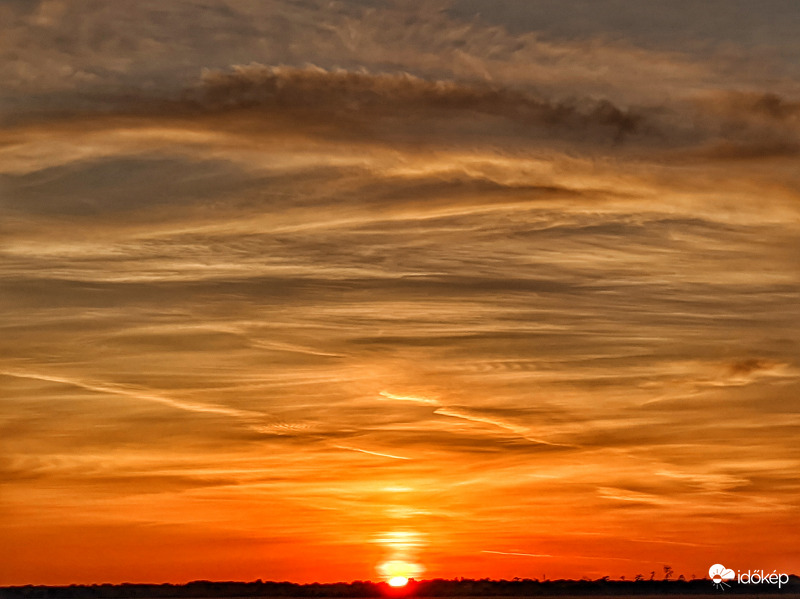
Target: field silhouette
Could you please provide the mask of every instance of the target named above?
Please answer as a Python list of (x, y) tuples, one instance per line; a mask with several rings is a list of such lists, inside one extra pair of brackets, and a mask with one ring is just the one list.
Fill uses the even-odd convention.
[[(417, 581), (412, 578), (404, 588), (393, 588), (385, 582), (359, 581), (350, 582), (301, 584), (288, 582), (227, 582), (195, 581), (185, 584), (104, 584), (57, 586), (17, 586), (0, 588), (0, 599), (129, 599), (285, 597), (319, 597), (356, 598), (389, 597), (479, 597), (596, 596), (654, 596), (671, 595), (694, 596), (719, 595), (724, 592), (716, 588), (709, 579), (681, 580), (613, 580), (607, 577), (594, 580), (545, 580), (515, 578), (511, 580), (474, 579), (438, 579)], [(748, 596), (773, 595), (800, 597), (800, 577), (792, 574), (788, 583), (779, 588), (775, 585), (743, 585), (734, 583), (723, 593)]]

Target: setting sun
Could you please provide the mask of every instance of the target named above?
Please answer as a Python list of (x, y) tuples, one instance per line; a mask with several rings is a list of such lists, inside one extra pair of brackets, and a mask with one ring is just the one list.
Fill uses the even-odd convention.
[(800, 36), (800, 0), (437, 0), (430, 2), (370, 0), (0, 0), (0, 495), (0, 599), (146, 597), (135, 590), (25, 590), (26, 585), (231, 582), (162, 591), (176, 597), (431, 597), (539, 597), (595, 588), (545, 583), (559, 580), (600, 581), (596, 589), (695, 592), (713, 564), (729, 572), (800, 573), (800, 450)]
[(405, 586), (408, 582), (408, 578), (401, 576), (395, 576), (388, 581), (389, 585), (393, 587), (401, 587)]

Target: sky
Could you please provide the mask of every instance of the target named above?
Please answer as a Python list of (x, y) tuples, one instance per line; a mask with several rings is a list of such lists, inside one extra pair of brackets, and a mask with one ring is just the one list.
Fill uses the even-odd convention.
[(228, 580), (344, 581), (412, 577), (542, 578), (661, 575), (666, 564), (687, 577), (706, 577), (710, 564), (800, 573), (800, 259), (800, 13), (795, 0), (642, 2), (638, 0), (138, 0), (0, 0), (0, 514), (0, 585)]

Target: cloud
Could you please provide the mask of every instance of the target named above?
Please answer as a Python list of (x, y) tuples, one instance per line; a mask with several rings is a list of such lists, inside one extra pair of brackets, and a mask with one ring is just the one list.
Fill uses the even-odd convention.
[(746, 122), (770, 121), (786, 125), (800, 126), (800, 102), (783, 97), (773, 92), (748, 92), (729, 91), (712, 93), (699, 101), (704, 109), (718, 114), (724, 118), (731, 128)]
[(760, 371), (768, 371), (773, 369), (780, 364), (778, 364), (769, 360), (760, 358), (749, 358), (730, 363), (730, 371), (733, 376), (747, 376)]
[(303, 69), (254, 65), (236, 66), (229, 72), (209, 71), (204, 73), (198, 101), (205, 107), (212, 110), (239, 108), (262, 108), (270, 114), (321, 114), (334, 125), (341, 119), (346, 119), (344, 124), (349, 126), (351, 118), (428, 118), (445, 115), (456, 119), (477, 115), (505, 118), (524, 127), (549, 126), (586, 132), (593, 129), (606, 130), (613, 139), (622, 140), (626, 134), (636, 133), (642, 117), (631, 111), (624, 111), (607, 101), (584, 101), (580, 103), (552, 102), (521, 92), (488, 84), (468, 84), (449, 81), (429, 81), (407, 74), (370, 74), (343, 70), (331, 71), (311, 67)]
[[(696, 92), (650, 104), (617, 104), (603, 97), (546, 95), (512, 83), (419, 77), (405, 72), (392, 72), (267, 65), (253, 63), (222, 69), (205, 69), (199, 80), (179, 92), (131, 100), (125, 96), (98, 96), (96, 107), (68, 112), (32, 113), (5, 133), (16, 141), (29, 135), (43, 118), (55, 130), (110, 130), (133, 150), (133, 135), (139, 134), (138, 150), (164, 150), (164, 140), (177, 141), (175, 148), (190, 156), (205, 141), (226, 151), (230, 157), (238, 139), (242, 157), (255, 158), (256, 149), (287, 148), (326, 150), (345, 143), (351, 163), (326, 166), (362, 168), (369, 159), (364, 151), (451, 152), (455, 146), (473, 152), (496, 154), (500, 147), (505, 154), (564, 160), (567, 152), (592, 159), (601, 154), (630, 162), (637, 171), (643, 163), (680, 166), (688, 161), (762, 160), (794, 156), (800, 146), (800, 102), (773, 92), (748, 93), (722, 89)], [(234, 168), (209, 159), (210, 172), (205, 175), (213, 186), (213, 169)], [(543, 192), (558, 190), (560, 186), (542, 182), (538, 187)], [(484, 184), (498, 184), (497, 180), (486, 176)], [(99, 176), (103, 158), (94, 164)], [(146, 157), (130, 156), (132, 162)]]
[(408, 460), (412, 458), (404, 456), (400, 456), (386, 453), (362, 449), (363, 448), (358, 448), (341, 445), (332, 445), (332, 447), (340, 449), (362, 453), (379, 457), (382, 457), (399, 460)]
[(448, 8), (448, 12), (465, 19), (478, 17), (482, 22), (495, 23), (515, 33), (536, 32), (548, 39), (566, 40), (600, 38), (608, 41), (629, 40), (643, 47), (667, 48), (673, 51), (696, 52), (708, 51), (718, 45), (735, 43), (757, 48), (769, 41), (758, 34), (761, 28), (768, 29), (773, 36), (768, 39), (779, 40), (783, 48), (796, 47), (793, 30), (800, 22), (790, 3), (785, 0), (769, 0), (764, 3), (762, 12), (754, 14), (745, 0), (710, 0), (699, 6), (690, 0), (677, 0), (670, 5), (644, 6), (632, 0), (578, 0), (568, 7), (557, 0), (539, 0), (534, 4), (521, 4), (507, 0), (457, 0)]
[(800, 147), (800, 103), (771, 92), (759, 93), (746, 93), (734, 91), (717, 91), (694, 99), (691, 111), (695, 113), (698, 122), (697, 149), (698, 154), (714, 160), (735, 160), (780, 158), (796, 156)]
[(556, 557), (549, 554), (539, 554), (516, 552), (508, 552), (489, 550), (482, 550), (481, 553), (488, 553), (493, 554), (515, 556), (532, 557), (543, 558), (541, 557), (549, 558)]
[[(89, 0), (77, 0), (69, 2), (3, 3), (4, 35), (0, 51), (5, 93), (18, 109), (26, 110), (31, 103), (63, 107), (72, 102), (85, 105), (80, 92), (88, 90), (149, 95), (155, 90), (177, 90), (203, 67), (218, 68), (255, 61), (267, 64), (285, 64), (298, 67), (312, 62), (328, 69), (404, 70), (426, 78), (482, 79), (545, 87), (568, 96), (583, 88), (595, 96), (645, 94), (655, 97), (678, 81), (685, 86), (702, 85), (721, 79), (714, 69), (692, 60), (697, 51), (685, 57), (665, 50), (644, 50), (641, 39), (653, 39), (653, 28), (628, 33), (629, 45), (584, 32), (557, 41), (513, 28), (527, 19), (516, 18), (501, 28), (485, 21), (501, 11), (498, 7), (483, 11), (484, 19), (476, 21), (473, 11), (461, 11), (445, 2), (431, 2), (421, 6), (404, 3), (341, 2), (333, 4), (319, 0), (302, 3), (273, 0), (261, 3), (234, 4), (213, 0), (200, 5), (181, 3), (166, 7), (149, 3), (96, 5)], [(557, 27), (559, 10), (549, 10), (544, 26)], [(660, 73), (645, 86), (632, 86), (653, 71)]]
[(465, 409), (462, 407), (442, 407), (436, 409), (434, 413), (445, 416), (462, 419), (481, 424), (487, 424), (510, 432), (532, 442), (543, 445), (547, 445), (564, 446), (558, 443), (546, 441), (531, 435), (531, 428), (523, 425), (513, 423), (500, 418), (483, 414), (478, 411)]
[(793, 141), (784, 140), (764, 141), (760, 142), (755, 140), (749, 141), (743, 140), (736, 142), (727, 141), (716, 143), (698, 153), (700, 156), (714, 160), (727, 161), (754, 160), (776, 158), (790, 158), (800, 154), (800, 143)]
[(402, 396), (393, 394), (386, 391), (381, 391), (379, 395), (388, 399), (399, 401), (408, 401), (414, 403), (419, 403), (425, 405), (430, 405), (439, 406), (440, 404), (438, 400), (430, 398), (405, 395)]
[(295, 434), (304, 432), (307, 426), (303, 425), (293, 425), (283, 422), (263, 412), (238, 409), (230, 406), (199, 403), (180, 399), (136, 385), (88, 381), (62, 376), (14, 370), (2, 370), (0, 376), (28, 379), (64, 384), (100, 394), (121, 396), (139, 401), (151, 402), (177, 410), (202, 415), (223, 416), (239, 422), (247, 428), (262, 434)]
[(60, 383), (79, 387), (86, 390), (104, 394), (120, 395), (157, 403), (181, 410), (204, 414), (215, 414), (240, 418), (249, 418), (262, 415), (234, 409), (229, 407), (198, 404), (173, 399), (151, 391), (133, 386), (104, 383), (89, 382), (52, 375), (20, 371), (5, 370), (0, 371), (0, 375), (18, 378), (27, 378), (37, 380)]
[(64, 218), (91, 218), (112, 220), (122, 214), (148, 220), (157, 220), (168, 212), (178, 211), (185, 216), (185, 209), (192, 205), (198, 207), (247, 187), (244, 173), (234, 165), (221, 161), (200, 161), (148, 154), (138, 156), (113, 155), (94, 160), (78, 160), (24, 174), (0, 175), (0, 183), (8, 194), (2, 205), (8, 211), (46, 215)]
[(492, 413), (502, 411), (486, 409), (480, 410), (466, 408), (462, 406), (449, 406), (441, 400), (413, 395), (396, 395), (382, 390), (379, 395), (395, 401), (406, 402), (423, 405), (434, 406), (433, 414), (465, 420), (473, 423), (486, 424), (508, 431), (521, 438), (540, 445), (567, 447), (561, 444), (532, 437), (530, 427), (512, 422)]

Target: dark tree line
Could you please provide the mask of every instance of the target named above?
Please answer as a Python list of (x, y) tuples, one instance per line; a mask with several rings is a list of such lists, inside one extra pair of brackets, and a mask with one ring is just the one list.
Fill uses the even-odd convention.
[[(647, 579), (638, 575), (635, 580), (612, 580), (606, 577), (595, 580), (553, 580), (541, 581), (534, 579), (495, 580), (489, 579), (439, 579), (418, 581), (410, 580), (407, 586), (399, 589), (392, 588), (384, 582), (358, 581), (347, 583), (323, 583), (301, 584), (286, 582), (224, 582), (196, 581), (181, 585), (169, 584), (109, 584), (54, 586), (17, 586), (0, 588), (0, 599), (166, 599), (275, 597), (320, 598), (375, 598), (388, 597), (396, 599), (407, 597), (516, 597), (561, 596), (684, 595), (718, 595), (722, 593), (707, 579), (685, 580), (681, 578), (671, 581), (672, 572), (663, 580)], [(800, 578), (792, 574), (788, 583), (779, 588), (775, 585), (742, 585), (733, 582), (725, 594), (800, 594)]]

